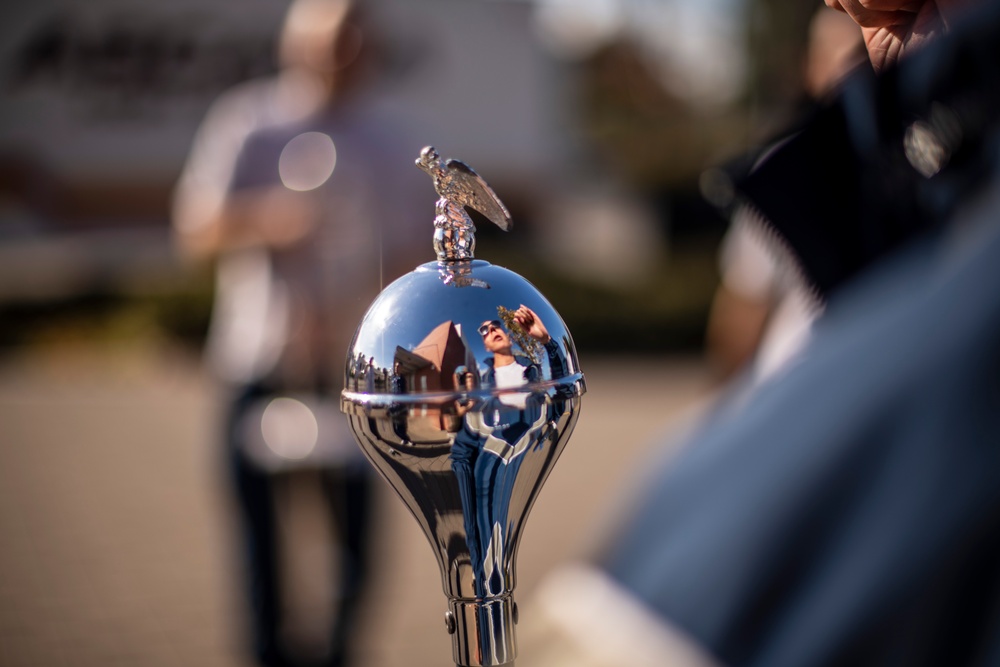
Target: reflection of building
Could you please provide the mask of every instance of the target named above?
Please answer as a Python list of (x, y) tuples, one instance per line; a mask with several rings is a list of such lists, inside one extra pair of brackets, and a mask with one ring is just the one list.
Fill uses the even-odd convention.
[[(410, 351), (397, 346), (393, 363), (396, 387), (408, 393), (451, 392), (464, 389), (461, 378), (456, 378), (456, 372), (464, 367), (476, 373), (476, 360), (461, 334), (460, 327), (451, 321), (445, 321), (435, 328)], [(441, 430), (452, 432), (457, 430), (455, 400), (448, 400), (437, 405), (421, 404), (419, 408), (411, 408), (408, 439), (415, 442), (434, 439), (440, 436)], [(419, 414), (412, 414), (414, 409), (419, 410)]]
[(408, 391), (422, 393), (440, 391), (453, 391), (462, 387), (456, 386), (455, 372), (461, 365), (474, 371), (476, 367), (475, 358), (463, 339), (459, 328), (451, 321), (445, 321), (438, 326), (410, 351), (397, 347), (394, 359), (394, 368), (399, 369), (395, 372), (404, 378)]

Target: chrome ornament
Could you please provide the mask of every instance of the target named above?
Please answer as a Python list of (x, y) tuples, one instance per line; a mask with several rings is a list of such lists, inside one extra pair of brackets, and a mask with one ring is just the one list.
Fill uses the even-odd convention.
[(469, 207), (481, 213), (505, 231), (510, 231), (512, 223), (509, 211), (483, 179), (464, 163), (454, 159), (442, 160), (434, 147), (429, 146), (424, 148), (416, 162), (417, 166), (430, 175), (439, 198), (436, 204), (434, 224), (434, 245), (439, 261), (448, 261), (472, 259), (475, 248), (475, 226), (463, 207)]
[(544, 482), (566, 444), (577, 421), (585, 385), (573, 341), (562, 319), (536, 288), (514, 272), (474, 258), (475, 228), (464, 207), (474, 208), (507, 231), (512, 227), (510, 213), (481, 177), (457, 159), (443, 161), (431, 146), (422, 151), (416, 165), (430, 174), (439, 197), (435, 208), (434, 247), (439, 257), (396, 280), (377, 297), (360, 324), (348, 354), (341, 407), (364, 454), (392, 486), (419, 523), (435, 552), (448, 604), (445, 625), (453, 640), (453, 659), (459, 665), (473, 667), (511, 664), (516, 656), (515, 558), (525, 520)]

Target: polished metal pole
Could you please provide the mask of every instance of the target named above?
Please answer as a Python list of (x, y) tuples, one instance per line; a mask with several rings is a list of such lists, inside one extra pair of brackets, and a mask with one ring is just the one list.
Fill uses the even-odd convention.
[(516, 606), (511, 595), (476, 600), (450, 598), (449, 610), (446, 614), (446, 626), (453, 639), (453, 654), (456, 661), (461, 667), (498, 667), (511, 664), (516, 656), (516, 642), (515, 627), (517, 615)]
[(511, 667), (516, 657), (515, 557), (528, 513), (576, 425), (586, 387), (570, 332), (554, 308), (534, 286), (516, 273), (475, 258), (475, 226), (466, 209), (474, 209), (506, 231), (511, 230), (511, 214), (484, 180), (464, 162), (442, 158), (432, 146), (422, 150), (416, 164), (431, 177), (438, 199), (434, 207), (432, 244), (438, 260), (425, 263), (387, 286), (374, 301), (359, 326), (347, 355), (341, 404), (359, 446), (417, 520), (435, 554), (448, 606), (445, 618), (457, 667)]

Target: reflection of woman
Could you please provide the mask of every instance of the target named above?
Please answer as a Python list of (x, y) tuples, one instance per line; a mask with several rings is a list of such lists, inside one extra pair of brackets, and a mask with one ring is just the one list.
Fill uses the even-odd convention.
[[(544, 468), (546, 462), (532, 458), (529, 453), (541, 451), (552, 435), (552, 426), (563, 412), (563, 407), (550, 401), (547, 393), (532, 386), (545, 379), (542, 368), (526, 356), (514, 353), (510, 334), (500, 320), (489, 320), (478, 328), (486, 351), (492, 354), (481, 377), (482, 387), (506, 390), (530, 386), (534, 391), (510, 391), (498, 392), (466, 409), (461, 428), (456, 434), (450, 458), (460, 491), (466, 537), (474, 578), (474, 590), (477, 598), (497, 597), (510, 591), (511, 583), (505, 579), (506, 550), (511, 546), (512, 532), (516, 527), (509, 517), (521, 518), (541, 482), (530, 473), (531, 468)], [(514, 320), (526, 334), (543, 345), (547, 354), (551, 379), (566, 376), (566, 363), (558, 343), (552, 339), (542, 321), (532, 309), (522, 305), (513, 313)], [(536, 486), (518, 493), (515, 499), (520, 505), (511, 509), (520, 468), (528, 458), (537, 462), (525, 469), (527, 476)], [(499, 613), (498, 609), (484, 607), (480, 612), (479, 624), (489, 627), (500, 621), (492, 616)], [(470, 373), (466, 380), (474, 380), (476, 376)], [(490, 633), (482, 633), (485, 642)], [(490, 648), (483, 646), (484, 655)]]
[[(523, 452), (528, 439), (524, 437), (531, 426), (540, 421), (544, 407), (540, 400), (543, 396), (529, 392), (505, 392), (487, 399), (481, 409), (467, 416), (466, 428), (484, 442), (483, 449), (503, 459), (506, 464)], [(494, 355), (485, 361), (486, 367), (482, 380), (484, 386), (506, 389), (519, 387), (535, 383), (542, 379), (541, 367), (525, 356), (514, 354), (510, 335), (502, 323), (496, 319), (482, 323), (478, 330), (486, 350)], [(542, 321), (533, 310), (522, 304), (514, 313), (514, 319), (530, 337), (542, 343), (548, 354), (551, 369), (560, 369), (564, 366), (558, 345), (551, 337)]]
[[(462, 426), (456, 435), (451, 456), (453, 469), (458, 479), (464, 514), (467, 539), (475, 576), (476, 596), (498, 595), (506, 589), (503, 580), (503, 550), (509, 530), (507, 519), (512, 493), (525, 452), (536, 450), (543, 446), (549, 432), (546, 426), (558, 414), (546, 400), (546, 393), (525, 391), (496, 394), (467, 410)], [(510, 336), (502, 322), (494, 320), (483, 323), (478, 330), (487, 351), (492, 353), (482, 377), (482, 386), (506, 389), (527, 386), (542, 380), (542, 369), (525, 356), (514, 354)], [(561, 376), (565, 367), (560, 350), (535, 312), (523, 305), (513, 315), (527, 334), (545, 346), (553, 375)]]
[[(487, 369), (483, 376), (483, 381), (486, 386), (495, 386), (500, 388), (521, 386), (538, 380), (540, 376), (540, 368), (526, 356), (514, 354), (510, 335), (500, 320), (491, 320), (483, 323), (478, 330), (485, 348), (493, 357), (486, 360)], [(553, 341), (546, 328), (535, 312), (522, 304), (514, 313), (514, 320), (520, 325), (527, 335), (543, 344), (550, 358), (559, 357), (558, 345)]]

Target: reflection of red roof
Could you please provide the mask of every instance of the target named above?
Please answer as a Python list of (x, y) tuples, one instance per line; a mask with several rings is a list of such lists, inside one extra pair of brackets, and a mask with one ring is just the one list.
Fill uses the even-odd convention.
[(412, 350), (412, 354), (416, 355), (428, 361), (438, 375), (437, 388), (451, 388), (454, 382), (454, 373), (456, 368), (466, 364), (467, 352), (465, 344), (452, 321), (445, 321), (436, 327)]
[(462, 364), (464, 360), (464, 346), (452, 321), (445, 321), (432, 330), (411, 352), (428, 360), (439, 370), (443, 370), (450, 364), (446, 363), (457, 353), (459, 360), (452, 368)]

